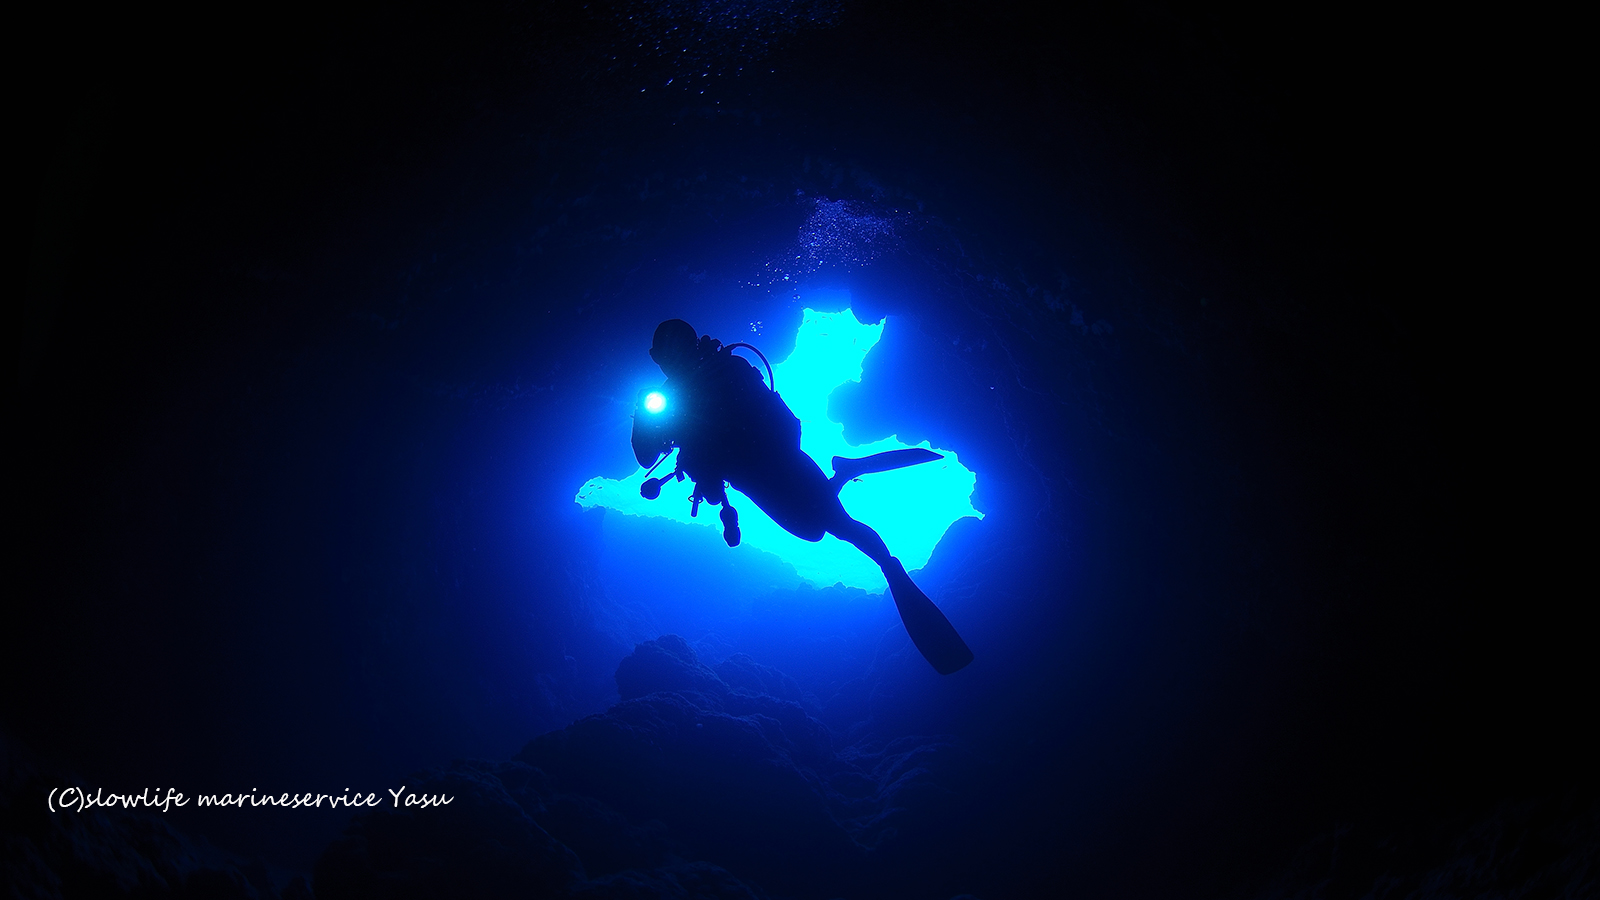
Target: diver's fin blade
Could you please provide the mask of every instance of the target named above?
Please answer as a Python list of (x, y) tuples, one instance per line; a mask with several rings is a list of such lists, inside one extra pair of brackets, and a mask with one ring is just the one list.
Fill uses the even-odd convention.
[(866, 474), (888, 471), (942, 459), (943, 455), (923, 448), (909, 448), (897, 450), (887, 451), (860, 458), (832, 457), (832, 465), (836, 478), (847, 480)]
[(891, 564), (885, 568), (892, 596), (907, 631), (917, 649), (939, 674), (948, 675), (960, 670), (973, 661), (974, 655), (941, 611), (911, 580), (898, 560), (891, 558)]

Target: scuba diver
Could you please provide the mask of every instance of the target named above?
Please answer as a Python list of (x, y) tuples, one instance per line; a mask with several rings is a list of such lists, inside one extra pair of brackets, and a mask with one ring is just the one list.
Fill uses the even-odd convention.
[(790, 534), (814, 543), (829, 533), (856, 546), (882, 569), (907, 632), (922, 655), (942, 674), (954, 673), (973, 660), (972, 652), (933, 602), (916, 586), (876, 532), (844, 511), (838, 492), (853, 478), (943, 458), (932, 451), (915, 448), (885, 452), (859, 459), (832, 457), (832, 479), (800, 448), (801, 424), (771, 385), (771, 364), (766, 362), (768, 379), (732, 349), (746, 346), (766, 360), (753, 345), (738, 343), (726, 346), (708, 336), (698, 336), (688, 323), (674, 318), (660, 324), (654, 333), (650, 355), (668, 378), (660, 389), (643, 395), (633, 420), (632, 445), (638, 463), (652, 471), (677, 447), (676, 470), (669, 475), (645, 480), (640, 494), (653, 501), (666, 481), (693, 479), (691, 515), (697, 515), (701, 501), (720, 507), (725, 540), (731, 548), (741, 541), (737, 512), (728, 501), (726, 486), (737, 488)]

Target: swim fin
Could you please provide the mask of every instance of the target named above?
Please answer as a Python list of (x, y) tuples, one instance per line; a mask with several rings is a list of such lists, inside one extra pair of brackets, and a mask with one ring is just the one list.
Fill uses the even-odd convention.
[(942, 459), (943, 455), (923, 448), (909, 448), (882, 452), (861, 458), (832, 457), (831, 465), (835, 473), (830, 482), (837, 494), (848, 481), (861, 475), (887, 471)]
[(914, 644), (936, 671), (943, 675), (949, 675), (965, 667), (974, 659), (974, 655), (941, 611), (911, 580), (899, 560), (891, 556), (889, 564), (883, 567), (892, 595), (905, 627)]

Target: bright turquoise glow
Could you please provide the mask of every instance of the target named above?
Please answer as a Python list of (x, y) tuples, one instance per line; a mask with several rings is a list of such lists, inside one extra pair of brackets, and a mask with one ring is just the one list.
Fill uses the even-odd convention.
[(659, 413), (664, 409), (666, 402), (664, 395), (659, 392), (652, 392), (647, 395), (644, 406), (649, 413)]
[[(779, 393), (802, 423), (802, 447), (830, 476), (832, 456), (857, 457), (916, 445), (943, 454), (944, 459), (902, 469), (866, 475), (845, 486), (840, 496), (848, 513), (875, 529), (909, 570), (922, 567), (952, 522), (967, 516), (982, 517), (969, 503), (976, 475), (961, 465), (955, 452), (922, 444), (907, 446), (894, 437), (859, 447), (845, 443), (842, 425), (826, 418), (828, 395), (842, 383), (860, 379), (862, 360), (882, 335), (883, 324), (860, 324), (848, 308), (836, 314), (806, 309), (792, 355), (773, 366)], [(800, 577), (819, 586), (841, 583), (871, 591), (882, 591), (886, 584), (877, 566), (852, 546), (829, 535), (815, 544), (786, 533), (746, 497), (730, 489), (734, 506), (739, 510), (743, 544), (726, 552), (767, 551), (793, 565)], [(696, 518), (689, 517), (691, 482), (668, 482), (655, 502), (644, 500), (638, 492), (646, 472), (642, 469), (622, 481), (595, 477), (583, 485), (575, 499), (584, 507), (601, 506), (624, 514), (662, 517), (702, 527), (720, 528), (715, 508), (703, 507)]]

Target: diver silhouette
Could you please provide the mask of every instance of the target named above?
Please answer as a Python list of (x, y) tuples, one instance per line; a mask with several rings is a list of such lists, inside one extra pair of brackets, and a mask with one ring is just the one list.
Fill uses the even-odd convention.
[(640, 490), (645, 499), (657, 499), (662, 483), (687, 476), (694, 481), (691, 515), (697, 515), (702, 501), (720, 507), (725, 540), (731, 548), (741, 541), (737, 512), (728, 501), (726, 486), (733, 485), (790, 534), (815, 543), (828, 532), (858, 548), (881, 567), (902, 620), (915, 646), (938, 672), (949, 675), (970, 663), (974, 656), (949, 621), (912, 581), (876, 531), (847, 514), (838, 496), (843, 486), (860, 475), (891, 470), (942, 458), (939, 454), (916, 448), (885, 452), (859, 459), (832, 457), (832, 479), (800, 447), (801, 423), (757, 369), (731, 350), (752, 345), (738, 343), (726, 346), (708, 336), (699, 336), (687, 322), (672, 318), (655, 330), (650, 355), (668, 378), (660, 389), (642, 395), (634, 419), (631, 442), (638, 463), (653, 470), (677, 447), (677, 467), (671, 475), (646, 480)]

